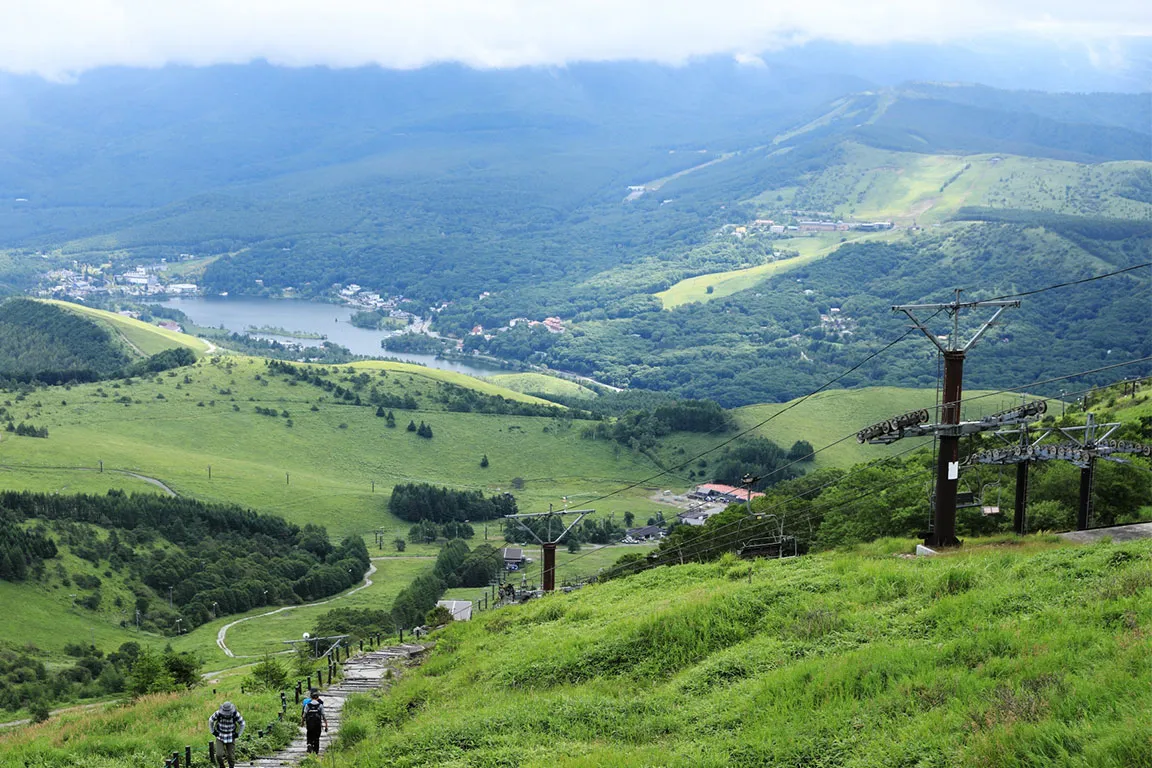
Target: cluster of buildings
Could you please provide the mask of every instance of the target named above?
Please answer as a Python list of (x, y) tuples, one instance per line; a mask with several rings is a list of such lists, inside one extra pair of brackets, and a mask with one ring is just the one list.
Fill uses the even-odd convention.
[(486, 331), (482, 325), (478, 324), (472, 328), (470, 334), (474, 336), (482, 336), (486, 339), (491, 339), (497, 333), (505, 331), (522, 324), (531, 327), (541, 326), (551, 333), (563, 333), (566, 329), (565, 325), (561, 318), (553, 316), (546, 318), (542, 321), (525, 318), (513, 318), (507, 325)]
[(800, 220), (796, 224), (785, 229), (794, 229), (800, 232), (811, 232), (882, 231), (892, 229), (893, 225), (891, 221), (861, 222), (854, 221), (806, 220)]
[(161, 276), (167, 269), (167, 264), (162, 260), (158, 263), (135, 267), (122, 273), (109, 275), (112, 265), (106, 264), (95, 267), (84, 264), (77, 265), (75, 269), (59, 269), (44, 273), (43, 278), (50, 285), (38, 292), (44, 296), (62, 296), (80, 298), (97, 295), (115, 295), (141, 297), (156, 296), (186, 296), (199, 295), (200, 289), (195, 283), (167, 282)]
[(820, 314), (820, 321), (821, 329), (826, 332), (833, 333), (843, 336), (848, 336), (853, 334), (858, 323), (852, 318), (844, 314), (839, 307), (832, 307), (827, 314)]
[(366, 291), (360, 285), (353, 283), (339, 288), (338, 294), (349, 306), (359, 309), (372, 311), (377, 310), (384, 312), (390, 317), (401, 319), (409, 322), (420, 319), (414, 314), (397, 308), (400, 304), (406, 300), (404, 296), (396, 296), (384, 297), (377, 293)]
[(757, 219), (749, 224), (735, 227), (732, 232), (738, 239), (757, 232), (766, 232), (777, 235), (825, 232), (838, 232), (857, 231), (864, 232), (889, 230), (893, 228), (892, 221), (852, 221), (834, 220), (830, 219), (801, 219), (792, 224), (782, 224), (770, 219)]

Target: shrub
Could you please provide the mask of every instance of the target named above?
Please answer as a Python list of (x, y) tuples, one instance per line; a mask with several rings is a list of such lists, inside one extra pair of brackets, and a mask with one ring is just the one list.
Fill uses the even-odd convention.
[(453, 621), (452, 615), (448, 608), (441, 605), (437, 605), (428, 612), (425, 617), (425, 623), (430, 626), (437, 626), (449, 624)]
[(259, 690), (268, 690), (275, 691), (284, 689), (288, 685), (289, 673), (284, 664), (267, 653), (262, 660), (253, 667), (249, 677), (249, 686)]

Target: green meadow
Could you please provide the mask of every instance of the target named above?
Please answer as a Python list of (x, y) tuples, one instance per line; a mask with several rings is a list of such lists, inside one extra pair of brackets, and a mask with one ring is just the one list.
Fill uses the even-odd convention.
[[(150, 378), (41, 389), (21, 400), (16, 392), (0, 393), (17, 418), (49, 428), (48, 440), (4, 434), (0, 444), (0, 488), (58, 489), (67, 487), (149, 489), (134, 477), (96, 470), (121, 470), (160, 480), (177, 493), (209, 501), (228, 502), (279, 515), (298, 523), (321, 522), (335, 538), (382, 529), (390, 539), (409, 528), (385, 512), (389, 491), (396, 482), (425, 482), (515, 494), (523, 511), (546, 509), (548, 503), (592, 498), (652, 473), (654, 465), (642, 455), (614, 451), (609, 443), (580, 439), (580, 422), (564, 418), (560, 407), (553, 417), (444, 412), (437, 399), (449, 381), (418, 367), (382, 363), (351, 366), (353, 374), (368, 373), (383, 391), (420, 397), (416, 411), (395, 410), (397, 427), (389, 430), (371, 407), (340, 404), (319, 388), (270, 375), (261, 359), (225, 356)], [(427, 441), (404, 429), (409, 420), (428, 422), (435, 436)], [(627, 495), (605, 504), (607, 510), (629, 508)], [(492, 392), (527, 400), (527, 396), (486, 385)], [(630, 497), (645, 506), (643, 491)], [(259, 414), (257, 407), (289, 416)], [(490, 466), (479, 467), (485, 454)]]
[(180, 347), (187, 347), (199, 353), (207, 352), (212, 348), (209, 343), (197, 337), (172, 331), (128, 317), (68, 302), (51, 300), (47, 302), (80, 315), (94, 321), (111, 331), (114, 335), (124, 339), (134, 351), (145, 356), (155, 354), (164, 350)]
[(502, 374), (489, 377), (488, 381), (515, 392), (576, 397), (596, 397), (596, 391), (572, 381), (547, 374), (529, 372), (524, 373)]
[[(917, 409), (928, 409), (931, 414), (937, 404), (934, 390), (890, 387), (871, 387), (851, 390), (829, 390), (818, 393), (800, 403), (758, 404), (733, 410), (738, 426), (746, 430), (772, 417), (769, 423), (754, 432), (787, 448), (797, 440), (807, 440), (817, 449), (836, 443), (815, 457), (814, 467), (848, 467), (854, 464), (876, 460), (908, 449), (914, 444), (923, 444), (931, 439), (906, 439), (887, 446), (858, 444), (854, 433), (874, 423)], [(986, 389), (964, 392), (962, 419), (969, 420), (1020, 405), (1020, 394), (994, 394)]]
[[(1089, 164), (1002, 154), (940, 155), (890, 151), (847, 142), (843, 147), (843, 161), (820, 172), (807, 181), (803, 188), (774, 189), (746, 201), (771, 217), (782, 206), (828, 211), (838, 218), (869, 221), (890, 220), (898, 227), (945, 227), (962, 207), (1014, 208), (1084, 216), (1145, 220), (1152, 216), (1152, 205), (1117, 194), (1133, 170), (1151, 167), (1136, 161)], [(809, 264), (833, 253), (844, 243), (874, 240), (891, 241), (907, 236), (902, 230), (877, 233), (817, 233), (808, 237), (792, 237), (773, 242), (778, 250), (794, 250), (800, 255), (748, 268), (706, 274), (688, 278), (655, 295), (668, 310), (687, 303), (724, 297), (750, 288), (772, 276)]]
[(1075, 215), (1146, 220), (1152, 213), (1152, 205), (1121, 196), (1118, 192), (1132, 170), (1149, 167), (1149, 163), (1133, 161), (1088, 164), (1004, 154), (947, 155), (895, 152), (847, 142), (842, 148), (843, 162), (829, 167), (809, 180), (799, 197), (793, 197), (797, 190), (774, 190), (748, 201), (766, 210), (772, 209), (778, 195), (787, 195), (792, 205), (832, 212), (835, 216), (863, 220), (890, 220), (899, 226), (932, 226), (945, 223), (963, 206), (1025, 209)]

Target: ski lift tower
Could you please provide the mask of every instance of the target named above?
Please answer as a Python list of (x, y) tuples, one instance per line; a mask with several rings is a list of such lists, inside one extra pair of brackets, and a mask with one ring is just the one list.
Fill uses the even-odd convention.
[[(542, 577), (542, 587), (544, 592), (551, 592), (555, 590), (556, 551), (558, 543), (586, 516), (595, 511), (590, 509), (584, 510), (565, 510), (558, 512), (551, 509), (545, 513), (537, 513), (506, 515), (506, 519), (514, 520), (541, 545), (543, 554)], [(539, 535), (530, 527), (524, 524), (523, 520), (528, 518), (546, 519), (546, 528), (545, 539), (541, 539)], [(552, 521), (555, 517), (559, 521), (558, 529), (562, 529), (558, 536), (552, 537)], [(562, 518), (566, 515), (576, 515), (576, 519), (564, 529)]]
[[(954, 302), (946, 304), (895, 305), (891, 310), (905, 313), (912, 322), (941, 352), (944, 362), (941, 422), (932, 429), (939, 440), (939, 449), (934, 498), (933, 525), (926, 543), (937, 546), (956, 546), (960, 543), (955, 534), (956, 502), (957, 482), (959, 478), (959, 457), (960, 421), (963, 366), (965, 356), (1006, 309), (1020, 306), (1020, 301), (984, 301), (962, 302), (960, 298), (961, 289), (956, 289)], [(994, 312), (966, 342), (960, 335), (959, 315), (963, 309), (993, 308)], [(927, 320), (917, 319), (916, 312), (930, 312), (934, 316), (944, 311), (952, 318), (951, 334), (939, 337), (926, 326)]]

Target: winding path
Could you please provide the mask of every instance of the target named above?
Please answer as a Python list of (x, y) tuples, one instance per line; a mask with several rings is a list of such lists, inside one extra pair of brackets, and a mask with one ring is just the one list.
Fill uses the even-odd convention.
[[(321, 601), (298, 605), (286, 606), (270, 611), (242, 618), (229, 623), (220, 628), (217, 634), (216, 645), (230, 658), (258, 658), (263, 655), (248, 655), (238, 656), (227, 646), (226, 639), (227, 631), (234, 626), (247, 621), (301, 608), (323, 605), (328, 604), (356, 593), (373, 585), (372, 577), (378, 570), (373, 562), (364, 577), (364, 583), (357, 587)], [(433, 560), (432, 556), (414, 555), (404, 556), (378, 557), (370, 558), (371, 561), (386, 561), (402, 559), (422, 559)]]
[(238, 656), (226, 645), (226, 634), (229, 629), (239, 624), (255, 619), (270, 616), (295, 609), (323, 605), (330, 603), (353, 594), (369, 587), (374, 583), (370, 577), (377, 572), (376, 566), (370, 563), (370, 567), (365, 575), (363, 584), (357, 587), (322, 601), (298, 605), (286, 606), (267, 612), (246, 617), (236, 620), (225, 625), (218, 631), (216, 642), (218, 646), (229, 658), (257, 658), (258, 656), (250, 655)]

